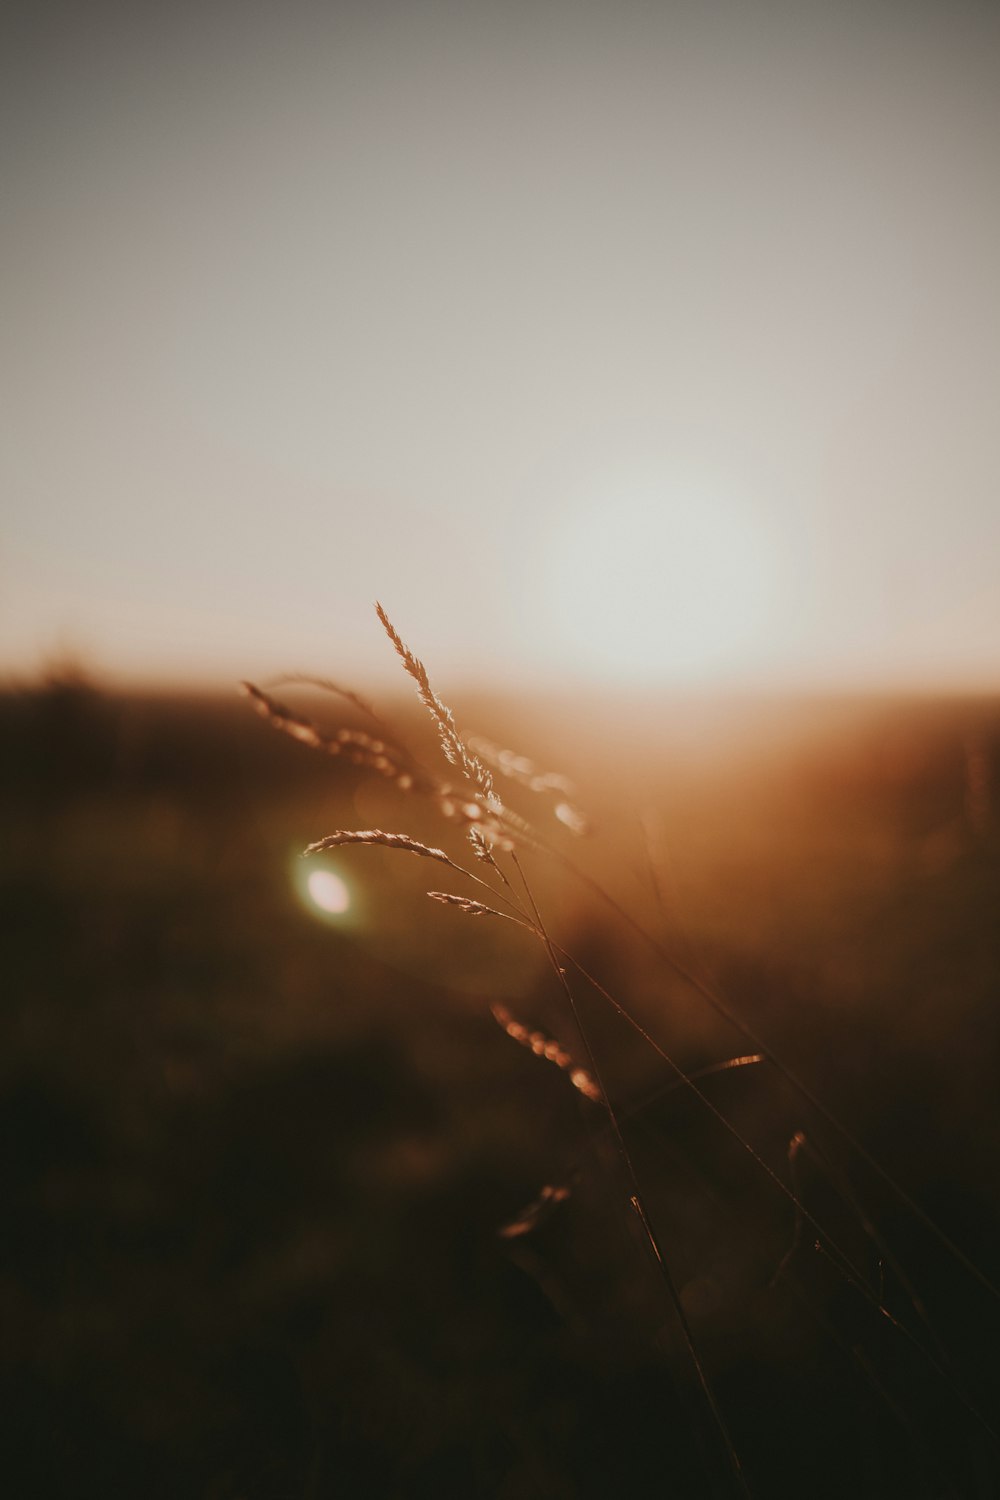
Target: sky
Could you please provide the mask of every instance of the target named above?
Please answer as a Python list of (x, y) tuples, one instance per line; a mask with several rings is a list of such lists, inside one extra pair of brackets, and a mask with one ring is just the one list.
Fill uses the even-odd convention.
[(115, 683), (218, 683), (295, 668), (367, 682), (395, 669), (371, 607), (378, 597), (442, 684), (1000, 689), (1000, 6), (963, 3), (685, 3), (301, 3), (92, 5), (7, 7), (0, 98), (0, 676), (17, 681), (71, 658)]

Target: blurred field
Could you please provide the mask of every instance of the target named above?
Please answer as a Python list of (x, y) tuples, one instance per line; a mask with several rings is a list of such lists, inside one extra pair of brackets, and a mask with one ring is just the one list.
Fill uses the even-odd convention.
[[(449, 872), (384, 850), (353, 849), (332, 862), (352, 890), (351, 912), (326, 922), (302, 900), (300, 849), (335, 827), (387, 827), (440, 843), (447, 835), (420, 806), (271, 732), (238, 701), (120, 698), (68, 680), (0, 699), (4, 1007), (0, 1064), (5, 1203), (0, 1290), (10, 1495), (265, 1500), (343, 1496), (569, 1497), (732, 1494), (717, 1438), (692, 1380), (676, 1324), (637, 1232), (602, 1114), (495, 1025), (491, 1000), (579, 1048), (542, 955), (522, 933), (429, 903)], [(573, 775), (595, 831), (583, 841), (547, 821), (550, 836), (691, 967), (712, 980), (993, 1280), (999, 1279), (1000, 702), (502, 703), (484, 699), (456, 704), (461, 724)], [(955, 1390), (996, 1425), (998, 1305), (767, 1066), (706, 1079), (704, 1091), (788, 1182), (788, 1140), (801, 1128), (843, 1169), (925, 1300), (943, 1376), (858, 1294), (806, 1231), (773, 1287), (796, 1226), (792, 1206), (687, 1091), (667, 1091), (629, 1122), (639, 1177), (756, 1496), (995, 1496), (1000, 1490), (998, 1451)], [(572, 875), (527, 861), (550, 926), (687, 1069), (749, 1049)], [(800, 1161), (797, 1189), (905, 1324), (919, 1328), (899, 1280), (815, 1162)], [(592, 995), (581, 997), (610, 1093), (626, 1107), (655, 1094), (671, 1075)], [(549, 1182), (573, 1189), (532, 1235), (497, 1235)], [(408, 703), (397, 711), (430, 760), (435, 746)]]

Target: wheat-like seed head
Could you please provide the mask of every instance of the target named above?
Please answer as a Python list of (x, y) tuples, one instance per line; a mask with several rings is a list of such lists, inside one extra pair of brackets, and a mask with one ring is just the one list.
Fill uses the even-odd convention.
[(341, 728), (332, 735), (325, 735), (308, 719), (296, 713), (253, 683), (243, 682), (240, 687), (260, 716), (276, 729), (301, 743), (328, 755), (343, 758), (355, 765), (374, 771), (392, 781), (402, 790), (428, 789), (429, 784), (422, 780), (404, 752), (391, 743), (360, 730)]
[(307, 846), (303, 854), (308, 856), (323, 852), (331, 848), (352, 845), (380, 846), (400, 850), (443, 863), (463, 873), (460, 869), (443, 850), (423, 844), (406, 835), (378, 830), (339, 830)]
[(535, 792), (554, 791), (569, 797), (575, 794), (570, 780), (560, 773), (543, 771), (527, 757), (508, 749), (501, 748), (482, 736), (469, 736), (467, 742), (469, 747), (485, 761), (510, 779)]
[(407, 672), (417, 685), (418, 695), (431, 715), (438, 729), (443, 752), (450, 763), (461, 769), (483, 798), (488, 801), (494, 796), (492, 776), (476, 755), (471, 752), (459, 734), (452, 712), (432, 689), (425, 666), (403, 642), (381, 604), (376, 601), (376, 612)]
[(505, 914), (481, 902), (455, 894), (438, 891), (428, 891), (427, 895), (432, 899), (440, 903), (452, 906), (472, 916), (491, 916), (504, 918)]
[[(471, 793), (468, 788), (456, 789), (427, 775), (406, 750), (389, 739), (381, 739), (360, 730), (344, 728), (325, 736), (313, 722), (289, 708), (259, 686), (248, 681), (240, 686), (260, 716), (279, 732), (327, 755), (343, 758), (356, 766), (377, 772), (401, 790), (431, 797), (443, 818), (466, 825), (478, 835), (473, 845), (476, 857), (491, 863), (490, 845), (509, 851), (517, 841), (533, 841), (531, 831), (526, 823), (504, 807), (492, 792), (485, 794), (481, 785)], [(364, 701), (340, 687), (335, 690), (360, 706)], [(318, 686), (334, 686), (325, 679), (302, 679)]]
[(569, 799), (575, 795), (572, 783), (562, 773), (541, 770), (530, 759), (511, 750), (499, 747), (483, 737), (472, 736), (467, 738), (468, 747), (484, 761), (509, 779), (535, 793), (555, 792), (560, 798), (553, 810), (555, 817), (574, 834), (581, 836), (590, 832), (590, 822), (584, 813)]
[(495, 867), (496, 862), (489, 843), (479, 828), (474, 826), (469, 829), (468, 839), (476, 859)]
[(550, 1215), (555, 1208), (571, 1196), (571, 1189), (566, 1185), (546, 1184), (542, 1189), (537, 1199), (525, 1207), (517, 1217), (497, 1231), (500, 1237), (507, 1239), (517, 1238), (531, 1232)]
[(270, 680), (266, 685), (268, 689), (286, 686), (302, 686), (311, 687), (337, 696), (347, 701), (391, 736), (392, 731), (369, 701), (353, 690), (329, 678), (301, 672), (289, 672)]
[(491, 1013), (501, 1027), (515, 1042), (564, 1071), (575, 1088), (592, 1102), (605, 1104), (603, 1093), (593, 1076), (584, 1068), (577, 1066), (572, 1056), (554, 1039), (537, 1030), (533, 1030), (517, 1020), (507, 1008), (499, 1003), (491, 1006)]
[(575, 805), (565, 801), (561, 801), (554, 807), (554, 815), (562, 824), (578, 837), (584, 836), (591, 832), (591, 823), (587, 816)]

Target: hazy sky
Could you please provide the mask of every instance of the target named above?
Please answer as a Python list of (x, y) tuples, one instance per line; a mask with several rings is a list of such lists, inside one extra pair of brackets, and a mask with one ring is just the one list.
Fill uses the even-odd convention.
[(986, 4), (524, 3), (207, 4), (178, 4), (8, 8), (0, 100), (2, 369), (0, 672), (24, 674), (70, 650), (112, 677), (220, 680), (292, 666), (361, 678), (391, 665), (370, 605), (379, 596), (442, 681), (541, 678), (554, 671), (635, 681), (1000, 685), (1000, 6)]

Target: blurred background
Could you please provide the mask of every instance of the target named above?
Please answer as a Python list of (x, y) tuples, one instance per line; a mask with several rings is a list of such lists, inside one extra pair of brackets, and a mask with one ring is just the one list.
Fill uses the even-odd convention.
[[(438, 776), (451, 776), (371, 607), (379, 597), (464, 727), (567, 777), (591, 831), (577, 838), (549, 794), (499, 787), (557, 853), (525, 861), (552, 930), (688, 1070), (754, 1050), (675, 967), (725, 995), (993, 1282), (1000, 1274), (997, 1114), (1000, 678), (998, 13), (990, 4), (324, 4), (97, 4), (8, 7), (3, 23), (0, 680), (4, 989), (0, 1082), (7, 1199), (0, 1285), (17, 1494), (264, 1500), (341, 1495), (568, 1496), (735, 1492), (670, 1300), (643, 1247), (603, 1111), (495, 1024), (494, 1005), (589, 1061), (540, 948), (520, 931), (427, 902), (448, 871), (390, 851), (358, 848), (306, 864), (303, 846), (338, 827), (387, 827), (463, 852), (426, 801), (273, 732), (236, 694), (237, 680), (316, 671), (369, 695)], [(707, 1075), (704, 1092), (850, 1256), (849, 1274), (765, 1172), (584, 985), (581, 1011), (691, 1324), (755, 1495), (995, 1495), (997, 1299), (770, 1065)], [(274, 691), (326, 731), (367, 727), (354, 705), (300, 686)], [(612, 892), (618, 914), (574, 870)]]
[(996, 174), (998, 17), (990, 5), (484, 4), (103, 5), (11, 9), (6, 25), (3, 134), (5, 251), (3, 668), (21, 673), (70, 648), (116, 680), (221, 683), (305, 660), (387, 670), (365, 612), (379, 596), (451, 679), (617, 680), (995, 687), (1000, 606), (995, 583), (1000, 207)]

